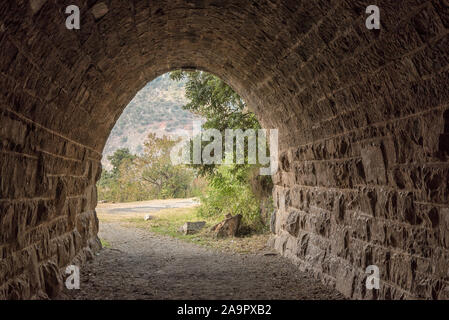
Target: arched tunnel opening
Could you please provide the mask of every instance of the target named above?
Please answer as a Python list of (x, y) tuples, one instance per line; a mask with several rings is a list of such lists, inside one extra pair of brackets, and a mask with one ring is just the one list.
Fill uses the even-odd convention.
[[(99, 250), (96, 183), (100, 176), (102, 151), (111, 130), (127, 103), (147, 82), (168, 71), (186, 68), (210, 71), (229, 83), (247, 102), (265, 128), (279, 128), (279, 171), (273, 176), (275, 205), (273, 248), (351, 299), (448, 298), (449, 222), (448, 110), (449, 58), (449, 5), (441, 0), (379, 0), (376, 4), (381, 10), (380, 29), (368, 29), (365, 23), (367, 2), (346, 0), (292, 1), (186, 1), (72, 1), (80, 10), (80, 29), (67, 29), (66, 5), (56, 0), (2, 1), (0, 10), (0, 299), (26, 299), (53, 296), (67, 264), (82, 264)], [(380, 287), (375, 293), (365, 288), (366, 268), (373, 265), (380, 269)]]

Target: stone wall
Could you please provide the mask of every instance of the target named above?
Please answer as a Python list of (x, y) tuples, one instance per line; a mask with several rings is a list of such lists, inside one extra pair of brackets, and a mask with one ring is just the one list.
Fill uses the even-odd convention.
[(22, 116), (11, 110), (7, 109), (0, 112), (0, 138), (2, 142), (0, 152), (0, 178), (0, 299), (35, 298), (54, 297), (59, 291), (62, 279), (61, 274), (63, 267), (71, 263), (80, 265), (88, 258), (92, 257), (92, 251), (101, 247), (97, 237), (98, 223), (94, 210), (96, 205), (96, 189), (95, 184), (101, 171), (101, 155), (47, 129)]
[[(413, 298), (449, 299), (449, 197), (448, 128), (449, 42), (447, 33), (449, 8), (447, 2), (424, 2), (414, 9), (411, 1), (398, 1), (408, 13), (401, 11), (387, 11), (384, 17), (398, 16), (397, 25), (383, 25), (392, 32), (382, 33), (368, 46), (363, 34), (351, 30), (343, 38), (329, 43), (321, 56), (314, 57), (303, 73), (304, 82), (310, 84), (309, 88), (301, 92), (298, 98), (300, 105), (313, 105), (315, 109), (306, 116), (315, 124), (311, 129), (296, 133), (299, 137), (288, 138), (280, 160), (282, 171), (276, 175), (274, 195), (278, 209), (276, 213), (276, 238), (273, 243), (278, 250), (338, 289), (348, 297), (369, 299), (376, 298), (396, 299)], [(365, 290), (366, 270), (367, 265), (376, 265), (380, 268), (381, 290)], [(339, 80), (334, 91), (322, 85), (329, 76)], [(335, 62), (335, 52), (340, 53), (341, 60)]]
[[(288, 1), (239, 1), (73, 0), (81, 8), (81, 30), (66, 30), (65, 5), (58, 1), (42, 0), (0, 2), (0, 299), (53, 297), (61, 283), (61, 271), (70, 263), (82, 263), (98, 249), (95, 182), (100, 174), (101, 152), (111, 129), (126, 105), (140, 88), (160, 74), (181, 67), (198, 68), (215, 73), (234, 87), (257, 114), (265, 127), (280, 129), (281, 169), (275, 177), (276, 235), (273, 245), (290, 258), (351, 298), (447, 298), (449, 278), (449, 181), (448, 145), (449, 123), (449, 3), (445, 0), (376, 0), (381, 10), (381, 30), (367, 30), (365, 9), (372, 1), (346, 0)], [(381, 273), (381, 290), (374, 292), (364, 290), (365, 267), (371, 264), (379, 265)]]
[[(441, 161), (438, 145), (443, 126), (442, 110), (432, 110), (427, 113), (400, 119), (353, 131), (346, 134), (289, 149), (282, 155), (282, 171), (275, 177), (276, 187), (274, 193), (277, 206), (275, 230), (278, 236), (274, 241), (275, 248), (298, 263), (302, 269), (309, 270), (350, 298), (384, 298), (393, 299), (416, 298), (449, 298), (448, 273), (449, 249), (449, 166)], [(380, 272), (381, 286), (379, 291), (365, 290), (366, 268), (370, 265), (378, 265)], [(425, 141), (433, 134), (433, 141)], [(435, 128), (427, 128), (431, 122)]]

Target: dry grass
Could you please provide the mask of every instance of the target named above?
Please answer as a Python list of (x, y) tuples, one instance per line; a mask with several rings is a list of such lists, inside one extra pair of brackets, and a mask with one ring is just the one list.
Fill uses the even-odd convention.
[[(149, 213), (153, 219), (146, 221), (144, 219), (145, 213), (126, 213), (108, 214), (98, 210), (99, 221), (120, 223), (124, 226), (142, 228), (158, 234), (171, 236), (182, 240), (203, 245), (221, 250), (242, 253), (252, 253), (261, 251), (264, 249), (269, 238), (269, 234), (254, 234), (242, 237), (234, 237), (222, 239), (216, 239), (210, 231), (211, 227), (220, 221), (220, 219), (209, 219), (197, 216), (197, 211), (195, 207), (188, 208), (178, 208), (161, 210), (157, 212)], [(199, 233), (192, 235), (184, 235), (178, 232), (179, 227), (188, 221), (206, 221), (206, 225)]]

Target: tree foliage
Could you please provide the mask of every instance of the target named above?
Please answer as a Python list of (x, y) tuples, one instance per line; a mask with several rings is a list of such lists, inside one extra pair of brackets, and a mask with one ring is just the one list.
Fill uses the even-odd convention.
[(136, 163), (136, 170), (140, 177), (141, 181), (151, 186), (162, 198), (173, 197), (186, 197), (189, 193), (188, 191), (193, 179), (193, 172), (180, 164), (176, 166), (171, 163), (170, 154), (171, 150), (180, 140), (174, 140), (164, 136), (160, 138), (151, 132), (144, 144), (144, 153), (142, 157), (138, 157)]
[[(183, 108), (205, 119), (205, 123), (201, 126), (205, 129), (218, 129), (222, 134), (223, 139), (222, 144), (224, 149), (225, 129), (240, 129), (244, 130), (251, 129), (257, 130), (261, 127), (254, 113), (249, 111), (244, 101), (232, 88), (219, 78), (209, 73), (201, 71), (188, 71), (178, 70), (170, 73), (170, 79), (177, 81), (185, 81), (185, 93), (189, 101)], [(198, 165), (191, 165), (202, 175), (215, 174), (217, 167), (213, 164), (202, 164)], [(247, 165), (235, 165), (232, 170), (240, 169)], [(200, 141), (202, 149), (208, 144), (208, 142)], [(193, 141), (191, 141), (191, 148), (193, 148)], [(247, 147), (245, 147), (245, 155), (247, 152)], [(192, 139), (200, 139), (198, 136)]]
[[(200, 214), (207, 216), (215, 216), (229, 214), (242, 214), (244, 223), (254, 229), (260, 230), (266, 228), (266, 220), (262, 216), (269, 192), (259, 193), (254, 191), (261, 188), (254, 185), (263, 185), (264, 190), (271, 190), (272, 185), (271, 178), (266, 176), (255, 178), (254, 172), (258, 165), (236, 164), (230, 166), (209, 164), (192, 165), (200, 174), (205, 175), (209, 183), (207, 190), (201, 198), (202, 205), (199, 209)], [(260, 129), (261, 127), (254, 113), (250, 112), (242, 98), (226, 83), (214, 75), (200, 71), (185, 71), (180, 70), (171, 72), (170, 78), (176, 81), (185, 80), (185, 92), (189, 102), (182, 108), (206, 119), (202, 127), (206, 129), (218, 129), (225, 139), (225, 129), (240, 129), (244, 131), (248, 129)], [(202, 150), (207, 143), (201, 142)], [(247, 146), (245, 146), (245, 156), (247, 156)], [(193, 146), (193, 141), (191, 141), (191, 149)], [(200, 139), (198, 136), (192, 139)], [(224, 140), (221, 145), (225, 146)]]
[(116, 150), (114, 154), (110, 156), (108, 156), (108, 160), (109, 160), (113, 168), (112, 169), (112, 174), (116, 176), (117, 175), (119, 174), (119, 169), (123, 161), (127, 160), (131, 160), (132, 161), (135, 157), (135, 156), (131, 154), (128, 148), (123, 148)]
[(180, 70), (171, 72), (170, 78), (177, 81), (186, 80), (185, 88), (186, 96), (190, 101), (182, 108), (206, 119), (206, 121), (203, 126), (206, 129), (213, 128), (222, 131), (226, 129), (250, 129), (259, 129), (260, 125), (254, 113), (248, 111), (245, 103), (242, 99), (232, 88), (219, 78), (209, 73), (200, 71), (184, 71)]
[(111, 171), (104, 170), (98, 185), (99, 200), (118, 201), (116, 202), (137, 201), (164, 198), (180, 198), (193, 196), (198, 192), (193, 186), (193, 181), (196, 179), (193, 170), (181, 165), (176, 166), (171, 163), (170, 156), (170, 150), (178, 142), (165, 136), (159, 137), (151, 132), (144, 143), (144, 152), (140, 156), (132, 154), (126, 149), (118, 149), (109, 159), (113, 166)]

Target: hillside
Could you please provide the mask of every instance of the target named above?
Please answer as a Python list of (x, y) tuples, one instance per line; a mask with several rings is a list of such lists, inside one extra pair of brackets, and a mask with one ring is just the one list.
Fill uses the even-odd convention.
[(102, 163), (105, 168), (110, 168), (107, 156), (113, 154), (118, 148), (127, 148), (134, 153), (141, 153), (143, 150), (143, 142), (150, 132), (154, 132), (161, 135), (179, 135), (181, 130), (191, 130), (193, 120), (198, 119), (191, 113), (182, 109), (182, 106), (187, 102), (184, 92), (184, 82), (177, 82), (170, 80), (169, 75), (165, 74), (154, 80), (141, 89), (125, 109), (112, 131), (109, 137), (103, 152), (103, 159)]

